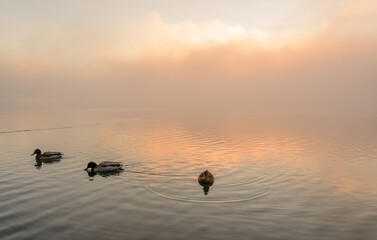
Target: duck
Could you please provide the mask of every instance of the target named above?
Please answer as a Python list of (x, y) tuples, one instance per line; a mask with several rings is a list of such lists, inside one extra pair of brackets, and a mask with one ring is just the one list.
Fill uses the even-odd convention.
[(63, 153), (61, 152), (46, 152), (42, 153), (40, 149), (35, 149), (35, 150), (31, 156), (36, 155), (35, 159), (38, 161), (42, 161), (57, 160), (61, 159), (63, 157)]
[(106, 172), (123, 170), (123, 163), (121, 162), (117, 162), (105, 161), (98, 164), (98, 165), (94, 162), (89, 162), (87, 166), (88, 167), (84, 169), (86, 170), (91, 169), (92, 172)]
[(213, 174), (207, 170), (204, 171), (199, 175), (198, 180), (199, 184), (203, 185), (203, 184), (211, 186), (214, 183), (215, 179)]

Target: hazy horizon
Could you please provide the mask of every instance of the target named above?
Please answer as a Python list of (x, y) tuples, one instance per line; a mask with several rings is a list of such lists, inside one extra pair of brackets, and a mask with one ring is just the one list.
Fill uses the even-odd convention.
[(0, 203), (0, 234), (2, 240), (99, 239), (220, 239), (329, 240), (375, 239), (377, 212), (377, 0), (190, 0), (78, 0), (72, 1), (50, 0), (1, 0), (0, 5)]
[(213, 107), (287, 110), (296, 109), (308, 110), (312, 109), (371, 112), (376, 113), (377, 105), (377, 56), (377, 2), (369, 0), (356, 1), (302, 1), (293, 0), (262, 3), (255, 1), (220, 1), (192, 2), (144, 1), (133, 3), (125, 1), (83, 1), (75, 2), (43, 1), (1, 1), (0, 9), (0, 111), (9, 111), (21, 109), (55, 109), (141, 107)]

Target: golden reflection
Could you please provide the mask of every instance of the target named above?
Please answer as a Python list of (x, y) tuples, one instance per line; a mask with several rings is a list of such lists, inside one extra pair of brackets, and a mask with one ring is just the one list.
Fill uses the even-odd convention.
[[(118, 125), (119, 129), (113, 130), (101, 137), (104, 148), (116, 150), (117, 155), (126, 157), (130, 151), (146, 161), (142, 163), (154, 171), (169, 172), (178, 174), (187, 173), (193, 173), (207, 169), (216, 174), (218, 172), (232, 171), (238, 168), (244, 164), (250, 164), (256, 166), (266, 164), (285, 165), (290, 168), (294, 168), (295, 164), (300, 164), (296, 157), (302, 155), (308, 146), (299, 141), (295, 141), (295, 135), (289, 136), (287, 132), (281, 129), (276, 129), (270, 128), (267, 133), (260, 130), (255, 126), (250, 129), (245, 129), (245, 124), (238, 128), (239, 124), (238, 120), (232, 121), (202, 131), (200, 126), (171, 123), (158, 123), (152, 122), (136, 124), (131, 127), (127, 127), (127, 125)], [(114, 132), (123, 132), (114, 136)]]
[[(121, 124), (114, 130), (106, 133), (101, 138), (105, 148), (114, 149), (119, 156), (124, 156), (126, 162), (129, 150), (134, 155), (139, 155), (138, 159), (143, 159), (142, 165), (154, 173), (163, 173), (190, 176), (195, 180), (195, 173), (207, 169), (220, 177), (230, 177), (242, 168), (256, 168), (266, 173), (273, 178), (282, 174), (286, 179), (296, 173), (312, 176), (311, 182), (318, 178), (323, 180), (323, 186), (333, 190), (335, 194), (356, 194), (360, 191), (372, 193), (376, 193), (376, 186), (370, 186), (375, 182), (375, 177), (363, 162), (352, 162), (352, 153), (343, 151), (347, 142), (350, 149), (354, 148), (352, 140), (346, 138), (341, 142), (336, 134), (329, 128), (320, 129), (315, 128), (311, 129), (293, 124), (272, 124), (267, 121), (253, 121), (238, 118), (220, 120), (215, 124), (176, 121), (176, 122), (161, 120), (141, 121), (131, 126)], [(122, 133), (114, 136), (113, 131)], [(271, 179), (278, 182), (283, 179)], [(360, 171), (352, 172), (357, 167)], [(205, 192), (210, 189), (203, 189)]]

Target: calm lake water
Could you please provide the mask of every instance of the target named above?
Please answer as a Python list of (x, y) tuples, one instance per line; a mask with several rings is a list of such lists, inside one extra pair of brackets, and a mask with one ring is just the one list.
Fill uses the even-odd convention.
[[(127, 109), (119, 110), (60, 112), (0, 112), (0, 236), (1, 240), (28, 239), (269, 239), (375, 239), (377, 235), (377, 117), (365, 115), (304, 113), (252, 113), (245, 110), (207, 111), (148, 109)], [(124, 171), (114, 174), (89, 176), (84, 169), (89, 161), (99, 162), (104, 161), (121, 161), (126, 165)], [(38, 165), (30, 155), (36, 147), (44, 151), (63, 151), (65, 156), (60, 161)], [(201, 171), (209, 169), (215, 175), (216, 181), (205, 196), (203, 187), (196, 182)]]

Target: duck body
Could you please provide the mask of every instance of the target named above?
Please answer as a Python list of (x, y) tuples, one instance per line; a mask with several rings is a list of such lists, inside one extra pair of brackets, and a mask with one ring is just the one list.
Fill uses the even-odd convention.
[(37, 161), (46, 161), (59, 160), (63, 157), (63, 153), (61, 152), (46, 152), (42, 153), (40, 149), (35, 149), (34, 153), (30, 156), (36, 155), (36, 157), (35, 157)]
[(212, 173), (207, 170), (205, 171), (204, 171), (199, 175), (198, 180), (199, 184), (203, 185), (207, 185), (211, 186), (214, 183), (215, 179)]
[(85, 170), (91, 169), (91, 171), (98, 172), (107, 172), (123, 170), (123, 163), (121, 162), (117, 162), (105, 161), (98, 164), (98, 165), (94, 162), (89, 162), (86, 169)]

